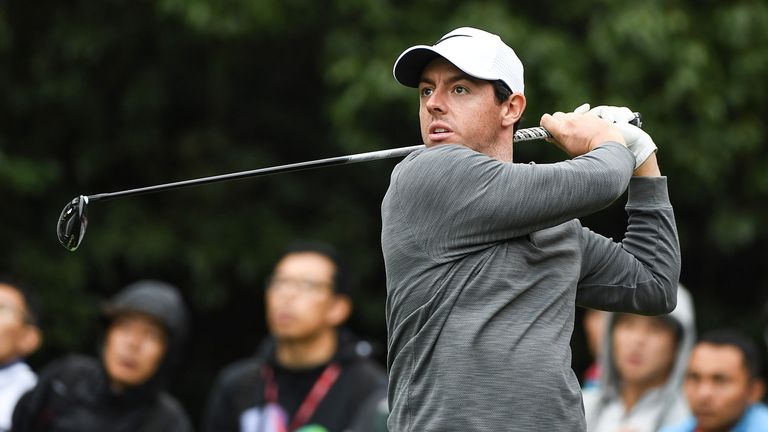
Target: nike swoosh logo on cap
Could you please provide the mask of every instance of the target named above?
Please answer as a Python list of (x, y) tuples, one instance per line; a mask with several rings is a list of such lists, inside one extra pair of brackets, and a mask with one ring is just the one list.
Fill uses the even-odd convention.
[(448, 39), (456, 37), (473, 37), (470, 35), (456, 34), (458, 35), (451, 35), (443, 38), (437, 41), (434, 45), (437, 45), (442, 42)]

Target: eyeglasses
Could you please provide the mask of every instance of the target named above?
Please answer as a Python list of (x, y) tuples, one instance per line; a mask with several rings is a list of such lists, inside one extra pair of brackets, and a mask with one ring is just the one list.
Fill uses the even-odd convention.
[(315, 281), (307, 279), (276, 276), (272, 276), (267, 280), (266, 287), (268, 291), (282, 291), (288, 288), (292, 288), (302, 293), (319, 292), (323, 290), (327, 287), (332, 288), (332, 282), (320, 281)]

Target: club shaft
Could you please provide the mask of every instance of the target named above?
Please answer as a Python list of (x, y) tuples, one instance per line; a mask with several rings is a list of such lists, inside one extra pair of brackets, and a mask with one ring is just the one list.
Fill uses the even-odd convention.
[(108, 193), (103, 193), (87, 196), (88, 202), (101, 201), (122, 197), (145, 194), (193, 186), (247, 178), (325, 167), (406, 156), (415, 150), (425, 147), (422, 145), (412, 146), (357, 154), (296, 163), (278, 166), (256, 169), (169, 183), (132, 189)]
[[(339, 165), (392, 158), (405, 156), (416, 150), (424, 148), (424, 145), (411, 146), (329, 158), (244, 171), (168, 183), (108, 193), (103, 193), (86, 196), (89, 202), (102, 201), (122, 197), (145, 194), (192, 186), (255, 177)], [(543, 139), (551, 137), (550, 133), (540, 126), (517, 130), (513, 138), (515, 142)], [(640, 127), (640, 116), (636, 112), (636, 119), (632, 123)]]

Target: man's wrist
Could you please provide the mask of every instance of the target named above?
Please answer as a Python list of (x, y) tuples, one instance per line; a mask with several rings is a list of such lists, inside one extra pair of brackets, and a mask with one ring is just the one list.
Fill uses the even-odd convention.
[(634, 171), (633, 176), (644, 177), (654, 177), (661, 176), (660, 170), (655, 153), (652, 153), (646, 160), (642, 165), (641, 165)]
[(602, 133), (594, 137), (590, 142), (589, 151), (591, 151), (600, 146), (606, 144), (610, 142), (615, 142), (627, 147), (626, 141), (619, 131), (612, 131), (610, 132)]

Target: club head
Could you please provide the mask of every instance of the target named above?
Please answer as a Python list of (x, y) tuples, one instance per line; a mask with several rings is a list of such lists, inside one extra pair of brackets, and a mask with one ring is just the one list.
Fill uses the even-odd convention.
[(80, 195), (67, 204), (62, 211), (57, 224), (57, 237), (62, 246), (71, 251), (75, 251), (81, 243), (86, 231), (87, 223), (87, 211), (88, 197)]

